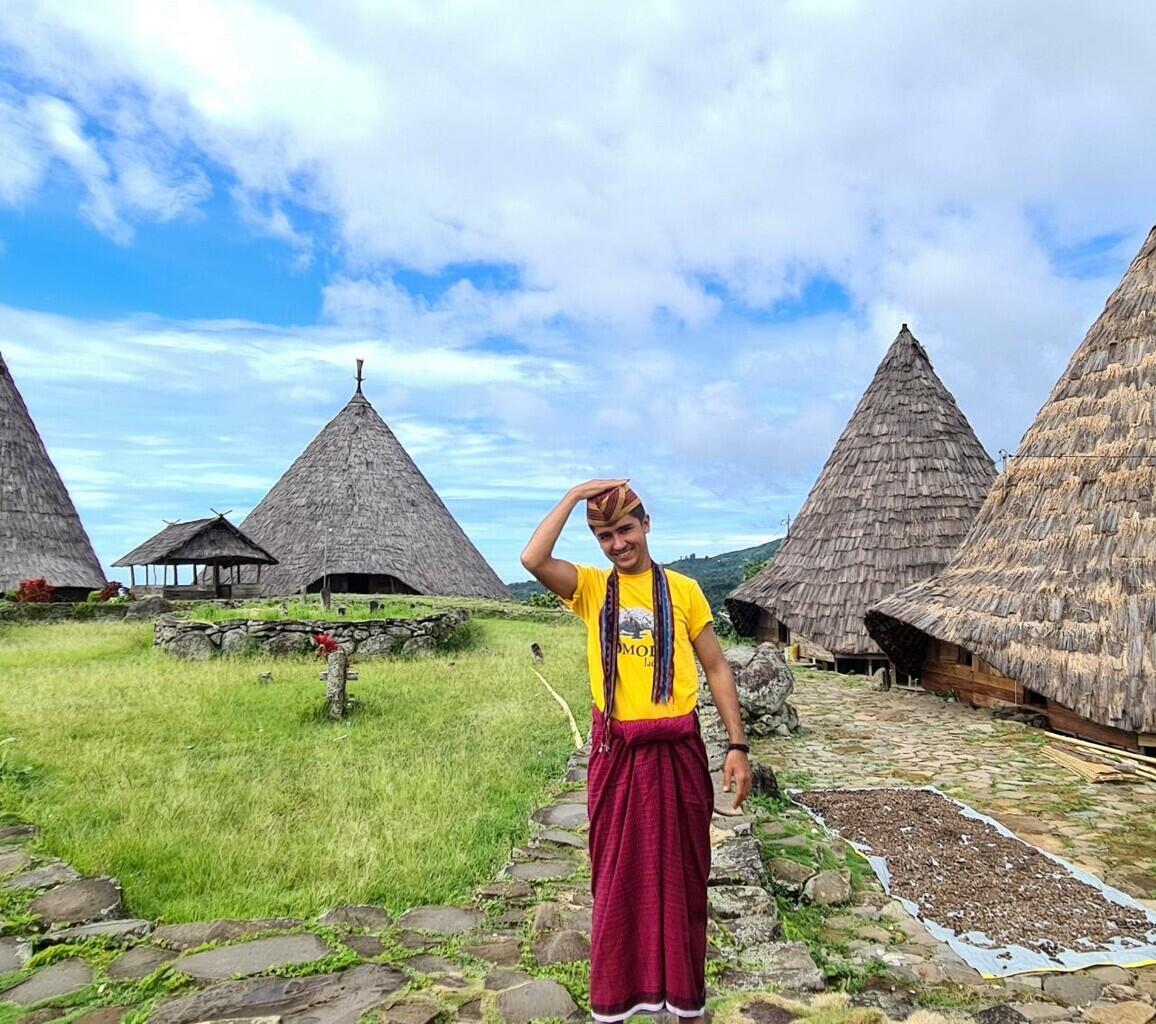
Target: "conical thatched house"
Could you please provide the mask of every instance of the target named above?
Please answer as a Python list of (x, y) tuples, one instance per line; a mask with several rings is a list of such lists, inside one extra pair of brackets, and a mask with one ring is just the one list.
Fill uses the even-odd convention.
[(303, 591), (320, 591), (326, 584), (335, 593), (413, 593), (510, 599), (510, 593), (476, 549), (394, 435), (362, 393), (360, 376), (355, 394), (334, 419), (329, 422), (243, 522), (240, 530), (280, 561), (261, 574), (260, 589), (265, 595), (283, 595)]
[(871, 671), (884, 657), (863, 626), (864, 612), (882, 597), (941, 569), (969, 529), (995, 474), (993, 465), (960, 409), (931, 366), (927, 353), (904, 324), (839, 438), (780, 550), (767, 568), (733, 592), (726, 604), (739, 634), (775, 641), (803, 638), (825, 650), (840, 671)]
[(104, 587), (105, 577), (69, 495), (51, 460), (3, 358), (0, 353), (0, 591), (16, 589), (23, 580), (43, 578), (55, 588), (57, 597), (66, 600), (83, 600), (91, 590)]
[(1155, 228), (1085, 338), (991, 492), (965, 542), (944, 571), (881, 602), (867, 616), (868, 629), (901, 670), (920, 675), (925, 686), (983, 703), (1039, 705), (1056, 728), (1130, 746), (1156, 746), (1156, 232)]

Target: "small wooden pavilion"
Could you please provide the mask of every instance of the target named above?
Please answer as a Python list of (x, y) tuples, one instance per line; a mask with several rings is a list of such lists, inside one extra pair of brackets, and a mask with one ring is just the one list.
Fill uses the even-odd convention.
[[(246, 584), (240, 581), (241, 566), (253, 566), (259, 582), (262, 566), (277, 565), (278, 560), (226, 519), (223, 513), (213, 517), (185, 523), (170, 523), (157, 534), (115, 562), (113, 566), (129, 568), (131, 589), (135, 596), (155, 596), (190, 599), (258, 596), (258, 583)], [(178, 581), (178, 566), (192, 566), (190, 583), (183, 585)], [(144, 584), (138, 588), (135, 569), (138, 565), (145, 568)], [(162, 578), (159, 586), (154, 583), (152, 569), (161, 566)], [(202, 581), (198, 582), (198, 566), (204, 566)], [(171, 585), (168, 578), (170, 565), (173, 571)], [(222, 579), (222, 569), (226, 569), (226, 578)], [(207, 582), (211, 572), (211, 585)]]

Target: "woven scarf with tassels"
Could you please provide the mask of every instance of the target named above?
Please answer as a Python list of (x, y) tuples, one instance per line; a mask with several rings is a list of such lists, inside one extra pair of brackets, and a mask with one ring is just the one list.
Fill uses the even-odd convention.
[[(652, 700), (656, 705), (669, 703), (673, 695), (674, 665), (674, 615), (668, 580), (661, 565), (652, 562), (654, 623), (653, 636), (655, 651), (652, 690)], [(603, 717), (603, 748), (608, 749), (617, 675), (617, 658), (619, 639), (620, 585), (617, 569), (612, 569), (608, 579), (606, 597), (600, 616), (600, 639), (604, 702)]]

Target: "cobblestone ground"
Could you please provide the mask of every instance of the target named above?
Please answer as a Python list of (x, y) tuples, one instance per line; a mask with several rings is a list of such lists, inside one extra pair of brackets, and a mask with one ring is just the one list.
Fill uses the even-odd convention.
[(768, 761), (791, 778), (821, 787), (933, 784), (948, 794), (997, 819), (1028, 842), (1062, 856), (1136, 898), (1156, 899), (1156, 784), (1088, 784), (1042, 755), (1048, 733), (994, 717), (989, 711), (947, 701), (923, 691), (874, 691), (866, 678), (800, 670), (792, 697), (805, 727), (801, 735), (789, 741), (777, 741), (761, 748)]
[[(29, 847), (34, 825), (0, 827), (0, 1024), (196, 1024), (209, 1021), (260, 1024), (504, 1024), (587, 1019), (591, 901), (586, 849), (586, 751), (578, 751), (550, 800), (533, 813), (528, 840), (466, 906), (414, 907), (395, 919), (380, 907), (340, 907), (310, 920), (210, 921), (164, 925), (130, 917), (131, 900), (112, 879), (89, 879)], [(1156, 1018), (1156, 969), (1098, 968), (1069, 975), (1023, 976), (1001, 984), (983, 980), (887, 895), (838, 838), (820, 832), (799, 808), (764, 791), (741, 816), (728, 813), (731, 797), (718, 792), (712, 829), (708, 987), (713, 1024), (857, 1024), (971, 1022), (1082, 1021), (1088, 1024), (1147, 1024)], [(863, 680), (803, 672), (794, 696), (806, 729), (796, 738), (759, 741), (754, 751), (790, 784), (853, 786), (935, 783), (951, 794), (999, 818), (1030, 841), (1058, 850), (1133, 893), (1152, 895), (1154, 787), (1091, 787), (1068, 778), (1040, 754), (1041, 735), (933, 697), (900, 692), (874, 693)], [(715, 779), (724, 751), (716, 715), (704, 705), (703, 726)]]

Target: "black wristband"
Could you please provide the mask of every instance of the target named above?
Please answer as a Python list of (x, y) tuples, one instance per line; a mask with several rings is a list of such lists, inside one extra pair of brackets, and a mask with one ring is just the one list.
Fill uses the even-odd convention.
[(739, 743), (728, 743), (727, 748), (728, 753), (731, 751), (736, 750), (749, 755), (750, 749), (749, 744)]

